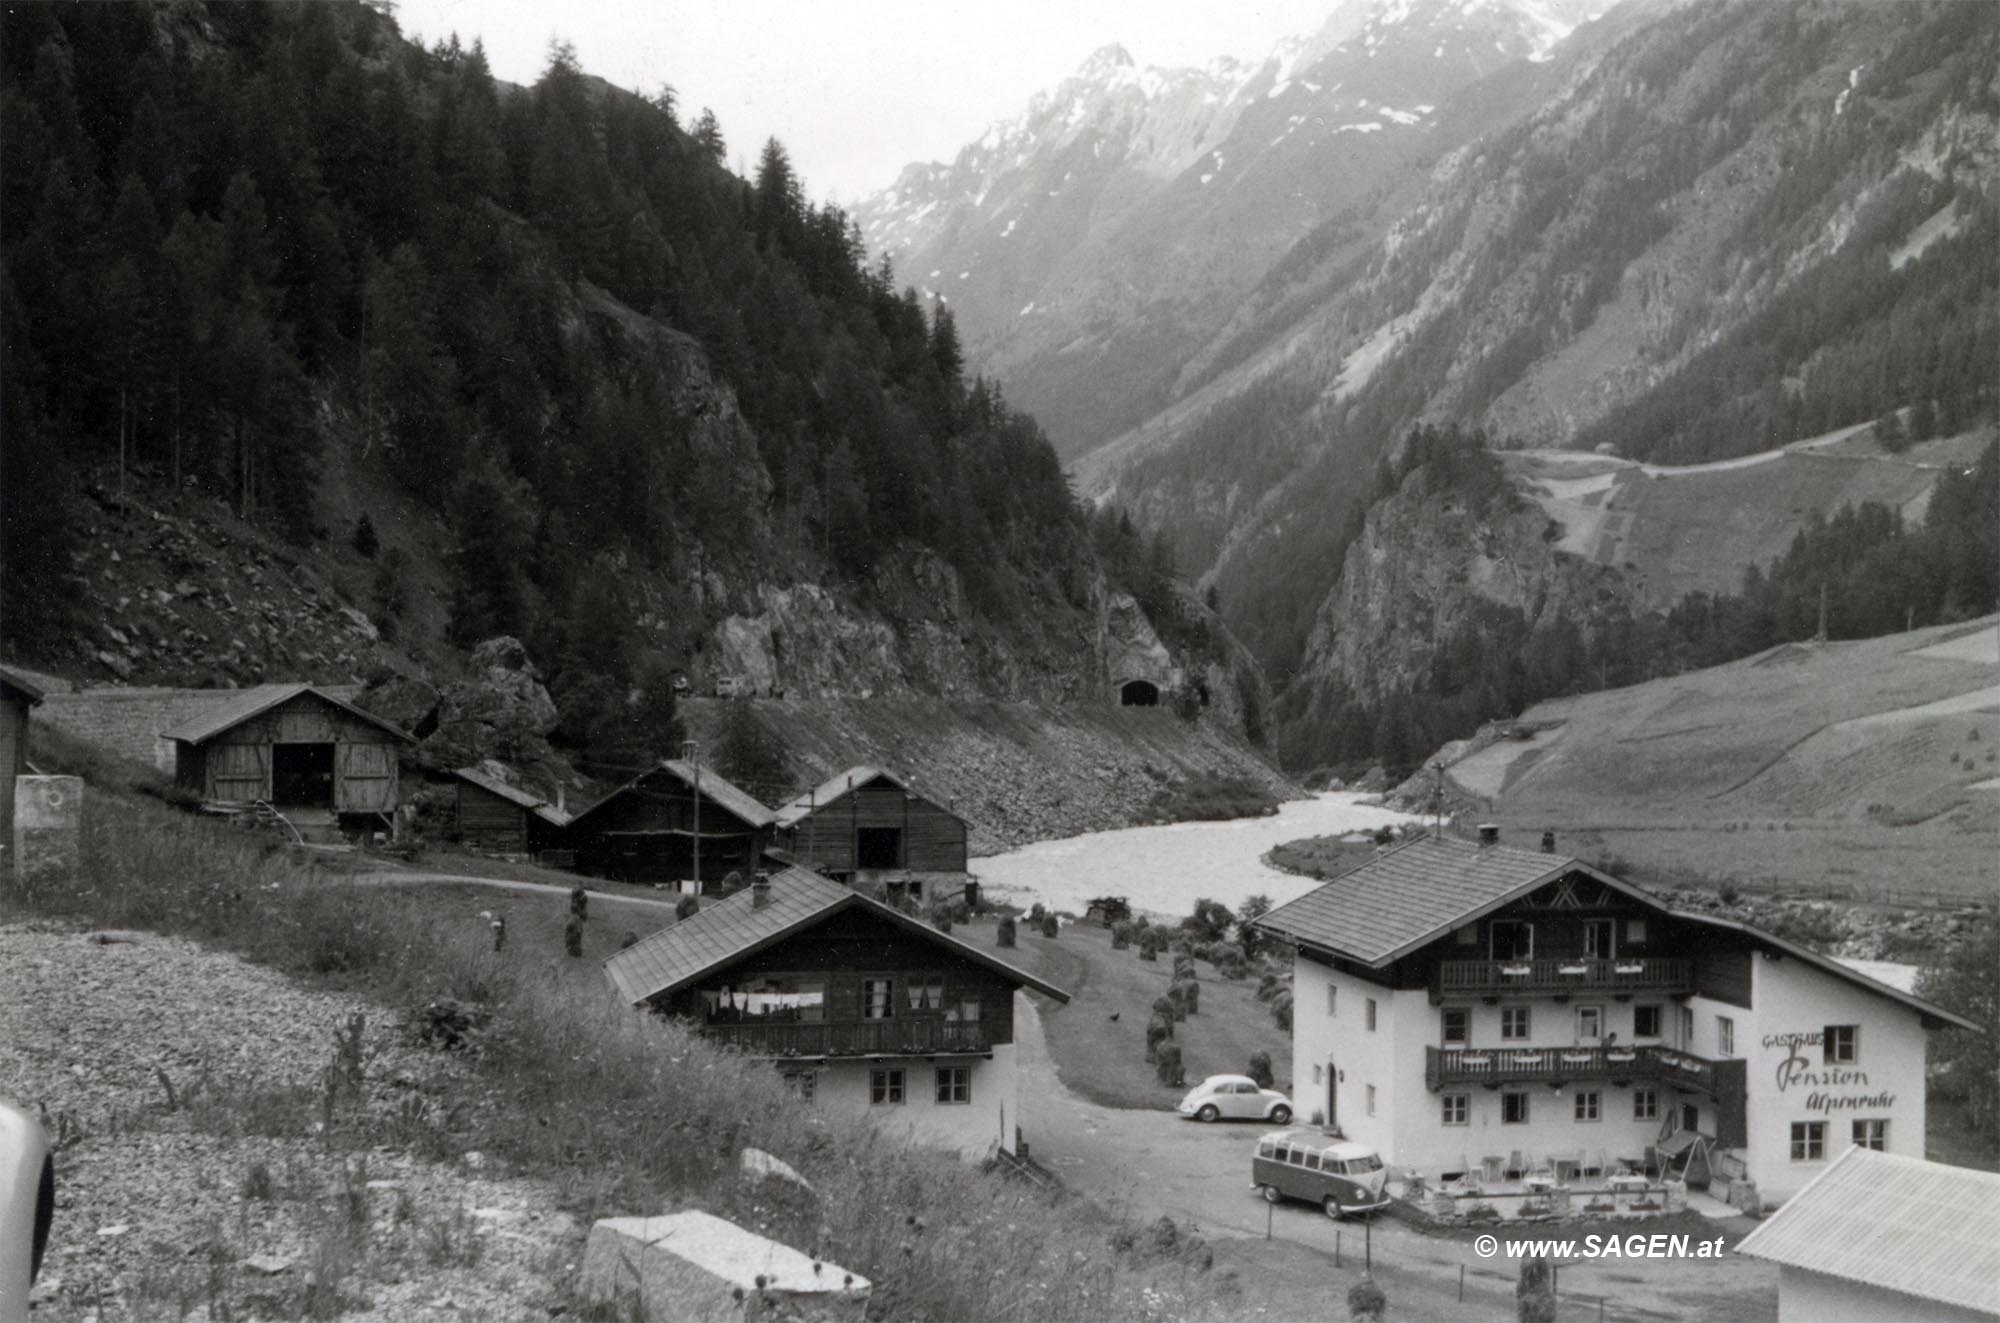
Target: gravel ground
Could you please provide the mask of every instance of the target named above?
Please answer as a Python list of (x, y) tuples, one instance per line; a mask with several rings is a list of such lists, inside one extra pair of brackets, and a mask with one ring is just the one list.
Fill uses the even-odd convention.
[[(584, 1235), (544, 1185), (508, 1177), (476, 1153), (443, 1163), (388, 1141), (417, 1132), (412, 1118), (434, 1117), (446, 1093), (465, 1095), (458, 1062), (417, 1046), (375, 1006), (355, 996), (307, 989), (274, 972), (178, 939), (135, 933), (131, 942), (99, 943), (82, 930), (32, 921), (0, 926), (0, 1093), (41, 1114), (59, 1146), (59, 1191), (53, 1242), (36, 1294), (38, 1320), (206, 1319), (315, 1316), (396, 1319), (547, 1319), (563, 1302)], [(334, 1142), (325, 1139), (320, 1121), (336, 1036), (362, 1014), (361, 1095), (339, 1091)]]

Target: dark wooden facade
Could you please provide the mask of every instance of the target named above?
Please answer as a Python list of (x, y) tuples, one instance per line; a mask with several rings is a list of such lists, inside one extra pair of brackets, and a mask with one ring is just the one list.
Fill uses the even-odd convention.
[(1012, 981), (867, 909), (842, 910), (806, 931), (766, 948), (654, 1003), (660, 1012), (688, 1018), (707, 1036), (762, 1056), (817, 1058), (925, 1055), (983, 1055), (1014, 1038)]
[(458, 840), (476, 849), (498, 853), (537, 854), (566, 846), (567, 816), (557, 808), (524, 791), (460, 770), (450, 778), (453, 809), (453, 830)]
[(772, 841), (771, 815), (712, 771), (704, 769), (700, 791), (689, 778), (663, 765), (626, 784), (573, 819), (565, 834), (580, 871), (596, 876), (634, 882), (663, 883), (698, 879), (706, 889), (736, 872), (747, 880), (763, 863), (763, 851)]
[(400, 800), (400, 751), (407, 738), (393, 728), (307, 687), (211, 730), (204, 722), (191, 734), (176, 734), (176, 784), (210, 801), (268, 803), (288, 816), (391, 818)]
[(968, 865), (966, 822), (943, 806), (905, 787), (895, 777), (879, 772), (848, 785), (834, 784), (802, 809), (799, 800), (787, 807), (797, 814), (781, 828), (778, 843), (795, 858), (829, 876), (848, 878), (870, 873), (964, 874)]
[(31, 708), (41, 702), (42, 691), (23, 678), (0, 669), (0, 775), (5, 779), (0, 784), (0, 852), (11, 851), (13, 842), (14, 779), (27, 772), (28, 732)]

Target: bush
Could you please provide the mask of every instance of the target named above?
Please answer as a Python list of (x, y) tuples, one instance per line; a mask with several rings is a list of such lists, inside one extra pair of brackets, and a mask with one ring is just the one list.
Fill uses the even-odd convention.
[(1273, 1017), (1279, 1028), (1288, 1033), (1293, 1029), (1293, 994), (1288, 986), (1270, 1001)]
[(1388, 1301), (1386, 1294), (1371, 1276), (1364, 1275), (1349, 1288), (1347, 1295), (1347, 1307), (1350, 1319), (1360, 1321), (1380, 1320), (1385, 1316)]
[(1231, 980), (1241, 980), (1248, 975), (1248, 961), (1241, 948), (1222, 942), (1211, 948), (1210, 959), (1219, 974)]
[(700, 908), (700, 901), (697, 896), (689, 894), (680, 896), (675, 905), (675, 915), (676, 921), (683, 920), (699, 912)]
[(1147, 817), (1164, 821), (1219, 820), (1271, 815), (1278, 810), (1277, 800), (1265, 787), (1246, 778), (1199, 775), (1156, 793), (1147, 808)]
[(1111, 945), (1114, 950), (1126, 949), (1131, 945), (1132, 935), (1132, 925), (1128, 922), (1120, 921), (1111, 925)]
[(998, 922), (996, 933), (996, 944), (1003, 948), (1011, 948), (1016, 946), (1016, 919), (1010, 915), (1003, 915)]
[(1234, 915), (1225, 905), (1211, 899), (1197, 899), (1192, 915), (1182, 921), (1182, 927), (1194, 941), (1212, 943), (1224, 939), (1230, 926), (1234, 921)]
[(1155, 1052), (1156, 1075), (1161, 1084), (1176, 1087), (1184, 1086), (1185, 1080), (1181, 1048), (1178, 1043), (1169, 1040), (1162, 1043)]
[(1261, 1088), (1273, 1088), (1275, 1078), (1270, 1053), (1263, 1051), (1257, 1051), (1250, 1057), (1246, 1074)]
[(941, 905), (933, 910), (931, 916), (931, 922), (940, 932), (947, 933), (952, 931), (954, 921), (951, 909)]
[(1521, 1323), (1554, 1323), (1558, 1315), (1558, 1302), (1551, 1268), (1545, 1259), (1538, 1256), (1522, 1261), (1516, 1290), (1517, 1306), (1517, 1317)]

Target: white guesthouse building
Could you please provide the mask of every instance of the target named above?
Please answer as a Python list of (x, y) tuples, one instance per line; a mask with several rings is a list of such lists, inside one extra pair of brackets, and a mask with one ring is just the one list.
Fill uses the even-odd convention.
[(1485, 828), (1479, 842), (1427, 835), (1268, 913), (1259, 926), (1296, 944), (1293, 1081), (1299, 1114), (1374, 1146), (1387, 1162), (1435, 1180), (1466, 1171), (1497, 1179), (1538, 1166), (1589, 1173), (1678, 1161), (1692, 1180), (1750, 1181), (1762, 1203), (1786, 1200), (1853, 1144), (1921, 1159), (1925, 1140), (1925, 1033), (1967, 1021), (1794, 944), (1736, 922), (1671, 909), (1653, 896), (1575, 859), (1503, 845)]

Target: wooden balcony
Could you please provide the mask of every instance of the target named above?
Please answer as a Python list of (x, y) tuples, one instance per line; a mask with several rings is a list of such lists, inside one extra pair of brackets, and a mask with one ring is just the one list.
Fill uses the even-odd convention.
[(753, 1056), (781, 1058), (833, 1058), (988, 1054), (995, 1045), (994, 1027), (982, 1021), (945, 1021), (926, 1019), (852, 1021), (848, 1022), (741, 1022), (702, 1025), (699, 1032), (713, 1041), (739, 1048)]
[(1565, 1082), (1596, 1080), (1655, 1083), (1698, 1090), (1719, 1097), (1727, 1088), (1744, 1088), (1743, 1062), (1739, 1059), (1715, 1061), (1661, 1046), (1607, 1047), (1507, 1047), (1497, 1048), (1427, 1048), (1426, 1084), (1434, 1092), (1446, 1086)]
[(1440, 962), (1431, 989), (1432, 1001), (1461, 996), (1596, 994), (1629, 994), (1680, 995), (1693, 993), (1693, 963), (1688, 959), (1638, 958), (1607, 959), (1574, 958)]

